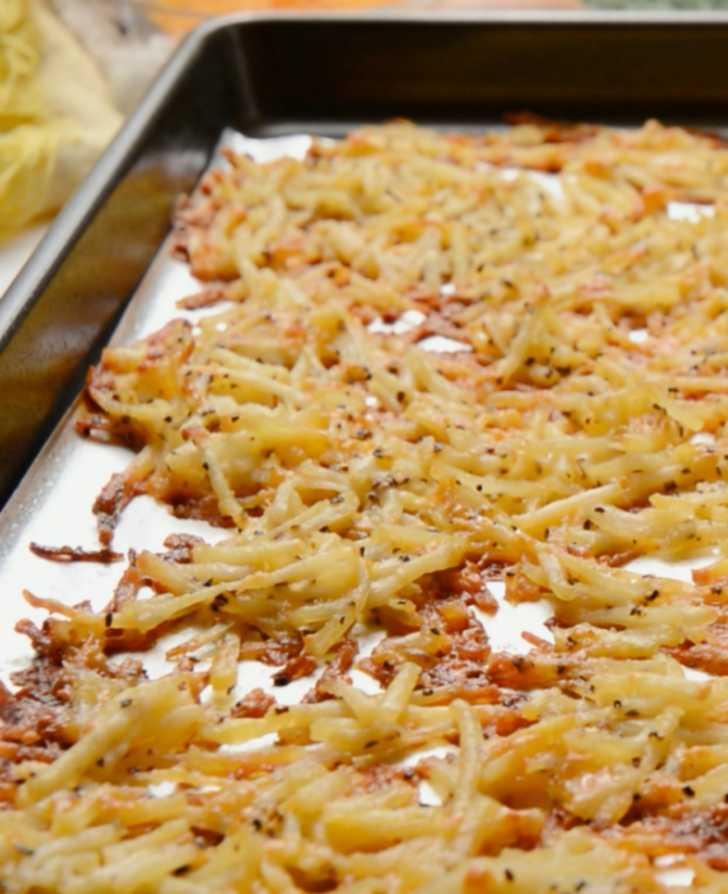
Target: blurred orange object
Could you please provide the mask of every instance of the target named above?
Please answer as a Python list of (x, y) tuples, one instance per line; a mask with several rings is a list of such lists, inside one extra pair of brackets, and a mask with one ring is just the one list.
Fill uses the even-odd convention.
[(309, 10), (314, 11), (355, 10), (392, 5), (391, 0), (196, 0), (166, 0), (166, 2), (158, 2), (141, 5), (147, 7), (149, 16), (161, 27), (169, 33), (178, 34), (185, 33), (205, 18), (234, 12), (286, 10), (297, 11)]

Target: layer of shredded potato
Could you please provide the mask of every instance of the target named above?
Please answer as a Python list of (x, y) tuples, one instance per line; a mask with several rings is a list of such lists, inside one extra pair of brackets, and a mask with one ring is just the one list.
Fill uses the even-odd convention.
[[(51, 614), (41, 630), (24, 621), (38, 658), (1, 697), (0, 881), (7, 892), (68, 892), (439, 894), (620, 894), (668, 891), (665, 863), (690, 870), (693, 890), (718, 894), (728, 887), (728, 619), (722, 607), (728, 592), (728, 383), (727, 151), (717, 138), (650, 122), (636, 131), (529, 121), (479, 137), (438, 134), (404, 123), (366, 128), (335, 144), (315, 142), (306, 158), (259, 164), (232, 154), (179, 211), (177, 249), (208, 286), (183, 307), (220, 306), (193, 325), (180, 318), (140, 343), (106, 350), (88, 385), (79, 433), (136, 450), (125, 474), (114, 476), (95, 503), (102, 549), (93, 555), (60, 548), (56, 558), (115, 560), (112, 532), (125, 506), (139, 494), (151, 495), (180, 517), (201, 518), (230, 530), (214, 545), (182, 534), (168, 539), (165, 553), (133, 553), (104, 612), (25, 594)], [(492, 651), (486, 618), (499, 610), (487, 582), (502, 576), (510, 602), (548, 601), (553, 643), (528, 634), (527, 655)], [(713, 555), (691, 583), (640, 575), (623, 567), (634, 558), (691, 559)], [(141, 660), (172, 633), (169, 674), (147, 680)], [(272, 690), (245, 689), (238, 676), (251, 660), (274, 667)], [(300, 704), (282, 705), (275, 693), (309, 678), (310, 688)]]

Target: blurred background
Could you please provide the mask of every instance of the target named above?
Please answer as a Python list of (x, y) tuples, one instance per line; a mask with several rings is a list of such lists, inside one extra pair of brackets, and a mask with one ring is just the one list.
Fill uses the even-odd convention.
[(501, 0), (0, 0), (0, 297), (43, 234), (49, 222), (83, 178), (143, 94), (152, 78), (184, 35), (207, 17), (242, 11), (350, 11), (402, 8), (432, 12), (465, 9), (529, 9), (552, 10), (554, 16), (572, 9), (728, 9), (727, 0)]

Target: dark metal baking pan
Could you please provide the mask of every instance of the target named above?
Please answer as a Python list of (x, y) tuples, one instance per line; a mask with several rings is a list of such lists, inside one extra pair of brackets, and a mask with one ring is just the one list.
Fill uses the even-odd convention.
[(274, 17), (237, 16), (209, 22), (185, 41), (102, 159), (60, 216), (0, 304), (0, 503), (5, 501), (76, 394), (83, 376), (166, 234), (175, 197), (193, 186), (225, 125), (256, 136), (303, 132), (337, 135), (355, 124), (401, 116), (437, 125), (450, 124), (465, 128), (497, 124), (505, 112), (521, 109), (571, 119), (629, 122), (652, 117), (721, 129), (728, 121), (728, 16), (721, 14), (502, 14), (425, 17), (399, 14), (382, 16)]

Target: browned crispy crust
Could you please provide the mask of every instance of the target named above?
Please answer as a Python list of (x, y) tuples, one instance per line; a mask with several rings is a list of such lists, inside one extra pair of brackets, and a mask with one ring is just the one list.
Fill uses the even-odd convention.
[(57, 547), (45, 546), (31, 541), (30, 550), (38, 557), (61, 563), (82, 562), (97, 562), (105, 565), (123, 560), (123, 554), (105, 548), (94, 550), (87, 550), (80, 547), (63, 546)]

